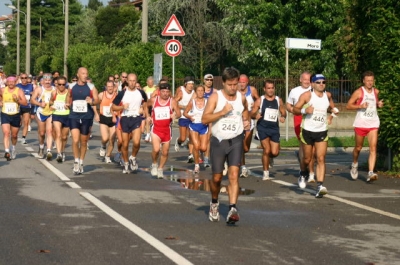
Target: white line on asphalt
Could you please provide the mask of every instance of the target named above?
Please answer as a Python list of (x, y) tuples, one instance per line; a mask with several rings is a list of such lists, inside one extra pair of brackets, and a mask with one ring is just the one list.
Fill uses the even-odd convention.
[(179, 254), (145, 231), (125, 218), (95, 197), (91, 194), (87, 192), (80, 192), (81, 197), (82, 196), (92, 203), (119, 223), (127, 228), (142, 239), (162, 253), (171, 260), (177, 264), (192, 264), (192, 263)]
[[(400, 220), (400, 215), (399, 215), (384, 211), (371, 207), (358, 203), (345, 199), (332, 195), (326, 194), (328, 195), (324, 195), (324, 198), (328, 198), (334, 200), (362, 209), (375, 213), (383, 215), (392, 218)], [(280, 180), (275, 180), (273, 179), (269, 181), (279, 184), (290, 187), (297, 187), (298, 185)], [(300, 190), (307, 192), (311, 194), (315, 194), (315, 190), (305, 188)], [(257, 174), (251, 174), (254, 176), (262, 178), (262, 176)]]
[[(60, 179), (63, 181), (69, 181), (71, 180), (62, 173), (62, 172), (57, 169), (46, 160), (44, 159), (38, 159), (41, 163), (51, 171)], [(32, 153), (30, 154), (36, 157), (36, 158), (40, 158), (36, 153)]]
[(35, 150), (31, 147), (25, 147), (26, 150), (30, 152), (33, 152)]
[(81, 187), (77, 184), (74, 182), (65, 181), (67, 182), (64, 182), (72, 188), (75, 189), (81, 189)]

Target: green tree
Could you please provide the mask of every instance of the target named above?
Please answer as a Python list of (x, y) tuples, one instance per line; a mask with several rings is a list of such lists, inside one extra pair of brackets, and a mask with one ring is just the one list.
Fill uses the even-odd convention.
[(103, 6), (103, 3), (101, 1), (97, 0), (89, 0), (88, 3), (88, 4), (87, 8), (92, 10), (96, 11), (98, 8)]

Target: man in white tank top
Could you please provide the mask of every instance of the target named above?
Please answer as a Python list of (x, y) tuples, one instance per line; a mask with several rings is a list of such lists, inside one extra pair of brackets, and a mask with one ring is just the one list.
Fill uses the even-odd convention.
[(210, 187), (212, 200), (210, 204), (209, 220), (214, 222), (219, 221), (219, 206), (218, 197), (221, 187), (222, 175), (225, 159), (228, 163), (228, 175), (229, 183), (228, 187), (229, 205), (229, 212), (226, 221), (229, 225), (239, 221), (239, 216), (236, 207), (239, 191), (239, 182), (238, 184), (239, 172), (243, 150), (243, 131), (250, 129), (250, 120), (246, 98), (238, 91), (238, 85), (240, 73), (237, 69), (230, 67), (224, 70), (222, 74), (223, 88), (216, 93), (211, 95), (208, 100), (201, 121), (204, 125), (212, 123), (211, 130), (211, 166), (213, 175), (210, 183)]
[(335, 114), (339, 112), (337, 108), (335, 108), (330, 93), (325, 91), (325, 77), (321, 74), (316, 74), (311, 77), (311, 83), (312, 89), (302, 94), (293, 109), (293, 113), (298, 115), (303, 114), (300, 137), (303, 148), (304, 155), (300, 165), (301, 170), (298, 182), (300, 188), (303, 189), (307, 186), (305, 181), (309, 174), (307, 168), (310, 162), (313, 158), (313, 145), (315, 148), (315, 152), (317, 155), (317, 162), (316, 173), (317, 185), (316, 198), (321, 198), (327, 193), (327, 189), (323, 185), (326, 170), (325, 161), (328, 143), (328, 126), (331, 122), (333, 117), (331, 114), (328, 118), (327, 111), (330, 107)]
[(353, 161), (350, 173), (353, 180), (358, 179), (358, 157), (363, 145), (364, 139), (366, 136), (368, 138), (369, 150), (369, 155), (368, 164), (369, 170), (367, 180), (368, 183), (378, 179), (378, 175), (373, 171), (375, 166), (377, 151), (378, 131), (380, 124), (377, 108), (383, 108), (383, 100), (378, 101), (379, 90), (374, 87), (374, 73), (370, 71), (363, 72), (363, 86), (354, 91), (346, 106), (347, 110), (358, 110), (353, 124), (355, 133), (355, 146), (353, 152)]

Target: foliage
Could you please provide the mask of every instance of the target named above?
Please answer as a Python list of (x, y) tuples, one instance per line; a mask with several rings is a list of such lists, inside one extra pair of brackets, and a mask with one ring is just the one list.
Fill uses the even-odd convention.
[(111, 47), (118, 48), (122, 48), (127, 46), (131, 44), (137, 43), (141, 41), (141, 29), (139, 29), (138, 24), (138, 23), (134, 24), (130, 21), (128, 24), (124, 26), (122, 30), (115, 35), (115, 37), (110, 44)]
[(388, 147), (392, 149), (394, 153), (393, 165), (394, 169), (400, 171), (400, 127), (398, 118), (400, 115), (400, 104), (399, 100), (400, 94), (400, 77), (398, 74), (400, 70), (400, 2), (393, 0), (375, 0), (371, 1), (359, 0), (351, 4), (347, 23), (353, 32), (358, 33), (351, 36), (348, 41), (355, 44), (354, 48), (349, 57), (353, 57), (353, 53), (358, 55), (357, 70), (361, 72), (367, 70), (371, 70), (375, 72), (377, 83), (377, 87), (381, 90), (380, 98), (384, 100), (384, 108), (379, 111), (381, 123), (379, 135), (380, 149), (381, 155), (386, 156)]
[(140, 13), (136, 10), (134, 6), (125, 4), (119, 7), (115, 7), (109, 6), (103, 8), (99, 8), (98, 12), (95, 18), (95, 25), (97, 30), (97, 34), (102, 37), (104, 43), (111, 43), (113, 39), (115, 39), (116, 34), (121, 30), (129, 23), (134, 23), (138, 21), (140, 17)]
[(87, 8), (92, 10), (96, 11), (98, 8), (103, 6), (103, 3), (101, 1), (97, 0), (89, 0), (88, 3), (88, 4)]
[(101, 39), (97, 34), (95, 23), (95, 19), (97, 12), (89, 8), (82, 11), (82, 15), (77, 23), (70, 28), (70, 35), (69, 44), (72, 45), (78, 44), (80, 43), (97, 44)]

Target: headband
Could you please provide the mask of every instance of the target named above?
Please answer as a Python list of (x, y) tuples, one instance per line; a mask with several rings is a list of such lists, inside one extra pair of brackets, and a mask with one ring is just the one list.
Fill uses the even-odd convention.
[(6, 80), (9, 81), (16, 81), (16, 77), (12, 76), (9, 76), (9, 78), (8, 76)]

